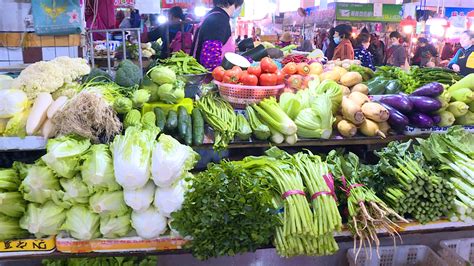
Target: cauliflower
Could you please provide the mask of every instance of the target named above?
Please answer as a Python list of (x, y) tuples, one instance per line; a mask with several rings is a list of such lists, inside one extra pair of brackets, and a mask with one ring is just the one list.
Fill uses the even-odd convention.
[(85, 59), (79, 58), (59, 57), (48, 62), (42, 61), (32, 64), (22, 71), (18, 77), (12, 82), (12, 88), (23, 90), (28, 96), (28, 100), (34, 100), (40, 92), (54, 93), (56, 91), (66, 83), (71, 83), (81, 77), (88, 74), (90, 72), (90, 68)]

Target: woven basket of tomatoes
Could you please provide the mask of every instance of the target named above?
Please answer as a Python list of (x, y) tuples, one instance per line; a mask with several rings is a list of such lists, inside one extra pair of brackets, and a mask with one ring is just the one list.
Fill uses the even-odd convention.
[(284, 75), (273, 61), (273, 60), (267, 57), (262, 59), (259, 66), (252, 66), (247, 68), (247, 70), (243, 70), (239, 67), (235, 66), (231, 69), (226, 70), (222, 67), (218, 67), (213, 70), (212, 74), (214, 78), (214, 83), (218, 86), (221, 97), (230, 103), (235, 108), (245, 108), (248, 104), (257, 103), (266, 98), (273, 97), (279, 97), (285, 87)]

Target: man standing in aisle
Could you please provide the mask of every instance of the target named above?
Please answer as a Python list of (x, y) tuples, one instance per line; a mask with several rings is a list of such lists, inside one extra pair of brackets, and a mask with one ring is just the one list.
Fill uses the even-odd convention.
[(399, 32), (395, 31), (391, 33), (390, 34), (390, 40), (392, 44), (388, 50), (387, 53), (386, 57), (386, 61), (385, 61), (387, 65), (401, 67), (405, 65), (406, 61), (406, 53), (405, 49), (402, 44), (401, 46), (400, 40), (402, 37)]

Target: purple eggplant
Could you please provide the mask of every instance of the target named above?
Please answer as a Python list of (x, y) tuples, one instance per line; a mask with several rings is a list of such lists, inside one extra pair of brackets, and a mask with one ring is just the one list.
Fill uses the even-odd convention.
[(381, 102), (394, 108), (400, 112), (404, 113), (408, 113), (412, 111), (413, 107), (413, 104), (406, 95), (402, 95), (401, 94), (397, 95), (388, 95), (381, 98), (380, 101)]
[(443, 85), (437, 82), (432, 82), (421, 87), (414, 91), (411, 95), (415, 96), (419, 96), (436, 97), (442, 94), (444, 90), (444, 89)]
[(441, 116), (437, 114), (433, 115), (431, 115), (431, 117), (433, 121), (434, 125), (438, 125), (441, 121)]
[(410, 95), (408, 98), (413, 104), (414, 110), (415, 110), (422, 113), (429, 113), (434, 112), (442, 108), (442, 104), (439, 100), (425, 96), (414, 96)]
[(381, 102), (379, 103), (388, 110), (390, 114), (389, 117), (388, 122), (391, 127), (395, 130), (400, 131), (404, 130), (409, 124), (409, 120), (408, 117), (403, 114), (396, 109), (389, 105)]
[(422, 128), (429, 128), (434, 126), (434, 122), (432, 118), (428, 115), (423, 113), (418, 113), (416, 112), (409, 115), (410, 124), (415, 127)]

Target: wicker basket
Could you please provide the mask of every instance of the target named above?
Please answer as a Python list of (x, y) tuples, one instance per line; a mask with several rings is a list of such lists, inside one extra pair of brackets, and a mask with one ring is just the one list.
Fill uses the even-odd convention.
[(279, 97), (283, 90), (285, 86), (284, 84), (275, 86), (249, 86), (233, 84), (228, 84), (219, 82), (214, 80), (214, 83), (218, 85), (220, 94), (223, 99), (227, 101), (235, 108), (241, 109), (245, 107), (250, 104), (257, 103), (266, 98), (273, 97)]
[(439, 253), (446, 262), (450, 265), (457, 265), (461, 266), (470, 265), (474, 265), (474, 238), (464, 238), (466, 239), (461, 239), (447, 240), (441, 241), (440, 244), (442, 248)]
[(377, 255), (376, 248), (368, 249), (361, 249), (356, 261), (355, 259), (356, 255), (353, 249), (349, 249), (347, 254), (349, 265), (354, 266), (390, 266), (413, 265), (442, 266), (448, 266), (448, 264), (443, 260), (432, 250), (429, 247), (421, 245), (402, 245), (400, 246), (395, 246), (379, 247), (380, 259)]

